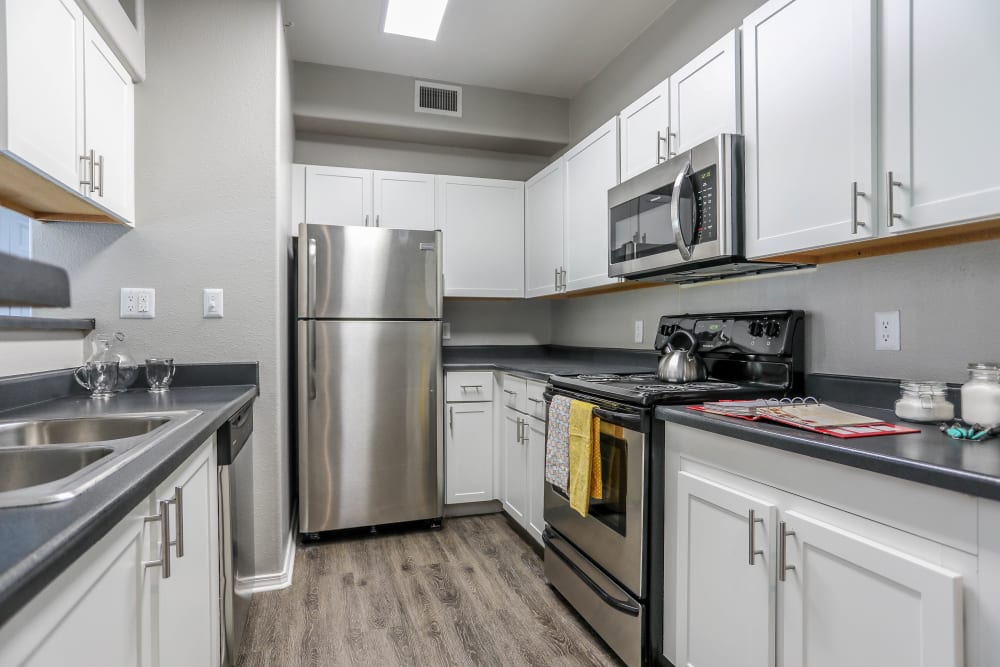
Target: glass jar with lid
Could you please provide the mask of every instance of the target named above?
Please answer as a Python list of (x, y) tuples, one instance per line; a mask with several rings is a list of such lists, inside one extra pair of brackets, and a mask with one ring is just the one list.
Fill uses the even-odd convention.
[(900, 382), (900, 397), (895, 404), (895, 415), (901, 419), (916, 422), (939, 422), (954, 419), (954, 405), (946, 399), (947, 391), (947, 386), (944, 382), (932, 381), (919, 381), (905, 380)]
[(118, 381), (115, 387), (115, 392), (124, 392), (134, 383), (138, 376), (139, 369), (137, 364), (129, 352), (124, 342), (125, 334), (121, 332), (110, 333), (96, 333), (93, 338), (91, 352), (86, 361), (119, 361), (119, 372)]
[(961, 388), (962, 406), (962, 419), (969, 424), (978, 424), (984, 426), (990, 426), (1000, 423), (1000, 362), (980, 362), (968, 364), (969, 379)]

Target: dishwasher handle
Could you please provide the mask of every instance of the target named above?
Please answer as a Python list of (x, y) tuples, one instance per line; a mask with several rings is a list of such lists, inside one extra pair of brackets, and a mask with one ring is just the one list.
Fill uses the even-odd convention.
[(253, 429), (253, 399), (242, 407), (221, 425), (217, 433), (217, 466), (231, 465), (249, 439)]

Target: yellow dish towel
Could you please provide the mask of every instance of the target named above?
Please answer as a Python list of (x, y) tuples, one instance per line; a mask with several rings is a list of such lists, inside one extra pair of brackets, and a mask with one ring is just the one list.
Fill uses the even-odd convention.
[(602, 498), (600, 449), (599, 445), (600, 431), (600, 420), (593, 416), (594, 405), (586, 402), (573, 400), (570, 407), (569, 432), (569, 488), (570, 506), (582, 516), (588, 515), (590, 497)]

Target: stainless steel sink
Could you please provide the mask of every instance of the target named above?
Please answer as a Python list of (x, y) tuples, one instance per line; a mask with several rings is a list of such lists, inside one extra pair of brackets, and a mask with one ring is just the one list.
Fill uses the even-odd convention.
[(88, 489), (118, 470), (144, 452), (167, 439), (178, 429), (199, 415), (200, 411), (170, 411), (153, 413), (109, 414), (75, 418), (36, 418), (0, 421), (0, 508), (45, 504), (69, 499)]
[(167, 423), (170, 419), (163, 417), (141, 416), (76, 418), (71, 419), (31, 420), (16, 422), (0, 423), (0, 447), (87, 443), (115, 440), (146, 434)]
[(113, 449), (101, 447), (61, 448), (15, 449), (0, 450), (0, 493), (28, 488), (68, 477), (113, 453)]

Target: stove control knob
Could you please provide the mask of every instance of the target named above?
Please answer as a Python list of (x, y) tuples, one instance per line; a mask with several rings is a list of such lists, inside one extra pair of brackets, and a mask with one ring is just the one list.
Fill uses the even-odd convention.
[(772, 320), (767, 322), (766, 327), (766, 333), (768, 337), (775, 337), (779, 335), (781, 331), (781, 326), (780, 322), (776, 320)]
[(765, 326), (762, 320), (752, 320), (748, 325), (748, 331), (752, 337), (759, 337), (763, 335)]

